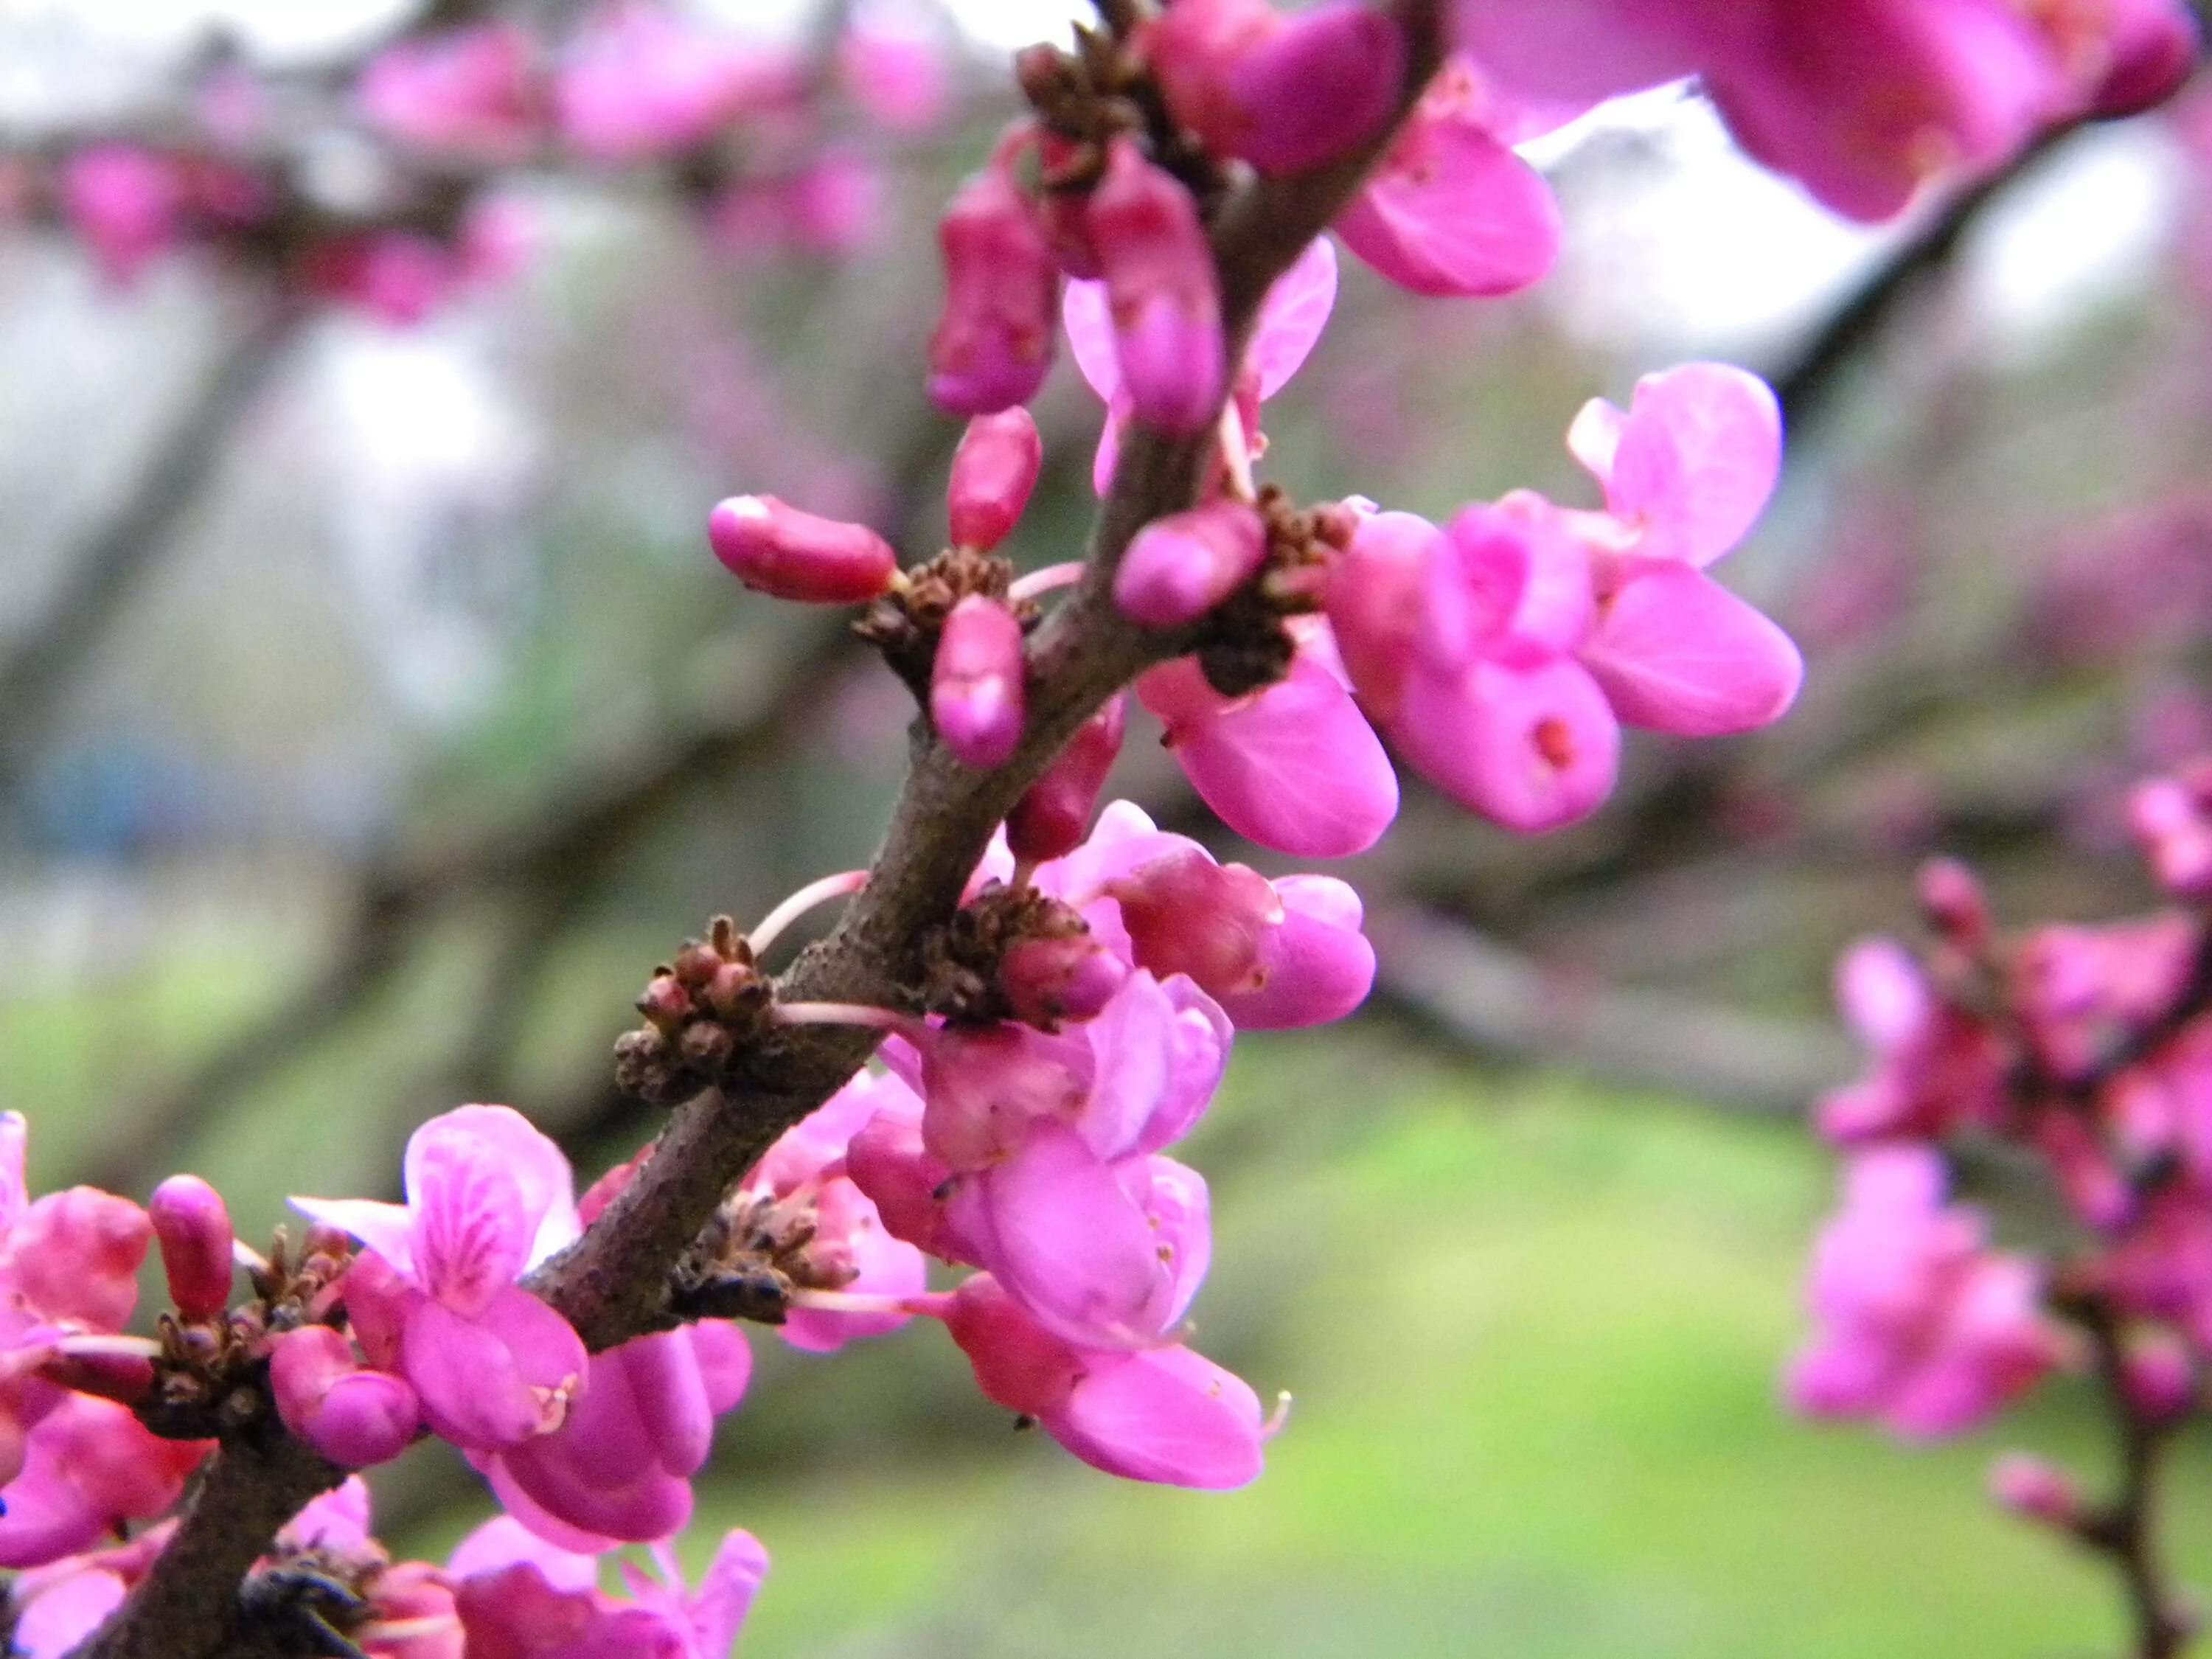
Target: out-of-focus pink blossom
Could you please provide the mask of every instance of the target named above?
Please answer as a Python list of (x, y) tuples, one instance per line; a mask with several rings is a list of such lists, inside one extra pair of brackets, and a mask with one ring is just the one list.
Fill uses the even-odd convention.
[(2039, 1379), (2061, 1356), (2059, 1339), (2039, 1310), (2038, 1275), (2027, 1259), (1990, 1250), (1977, 1212), (1943, 1205), (1943, 1175), (1939, 1158), (1923, 1147), (1892, 1146), (1856, 1154), (1848, 1170), (1843, 1208), (1824, 1230), (1816, 1249), (1808, 1294), (1818, 1333), (1791, 1368), (1788, 1392), (1797, 1408), (1819, 1415), (1874, 1417), (1903, 1437), (1924, 1437), (1959, 1433), (1983, 1421)]
[(151, 261), (182, 239), (184, 206), (181, 183), (175, 164), (158, 152), (134, 143), (115, 142), (89, 145), (75, 152), (64, 166), (60, 185), (63, 209), (70, 224), (91, 251), (105, 278), (119, 287), (136, 279)]
[(841, 85), (860, 110), (879, 125), (902, 136), (927, 133), (941, 125), (952, 108), (953, 61), (940, 21), (911, 0), (865, 0), (853, 8), (837, 44), (836, 60)]
[(946, 289), (943, 307), (929, 343), (929, 396), (941, 409), (963, 415), (990, 415), (1029, 401), (1041, 386), (1052, 361), (1060, 277), (1035, 209), (1011, 173), (1016, 141), (959, 189), (940, 218), (939, 234)]
[(696, 21), (651, 0), (617, 0), (596, 12), (570, 41), (554, 78), (553, 100), (561, 135), (579, 154), (604, 161), (628, 161), (685, 150), (711, 140), (725, 125), (747, 115), (786, 107), (805, 94), (806, 66), (788, 49), (759, 46)]
[(537, 50), (526, 30), (512, 21), (496, 20), (439, 34), (400, 41), (380, 52), (363, 70), (355, 94), (368, 123), (404, 143), (424, 149), (449, 152), (493, 164), (509, 164), (526, 157), (535, 142), (539, 119)]
[(1985, 1026), (1939, 1000), (1911, 955), (1892, 939), (1871, 939), (1855, 945), (1840, 959), (1836, 981), (1838, 1000), (1848, 1024), (1873, 1053), (1875, 1064), (1869, 1077), (1826, 1096), (1817, 1109), (1821, 1131), (1833, 1139), (1851, 1141), (1899, 1135), (1933, 1136), (1993, 1120), (2001, 1109), (2003, 1049)]

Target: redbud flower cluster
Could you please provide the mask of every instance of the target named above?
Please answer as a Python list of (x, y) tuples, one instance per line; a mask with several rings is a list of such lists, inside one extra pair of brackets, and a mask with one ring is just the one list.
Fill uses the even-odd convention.
[[(1788, 1372), (1789, 1397), (1812, 1414), (1869, 1418), (1908, 1437), (1950, 1435), (1984, 1423), (2057, 1367), (2092, 1369), (2103, 1385), (2132, 1475), (2111, 1506), (2090, 1505), (2065, 1475), (2018, 1455), (1997, 1465), (1992, 1491), (2006, 1504), (2130, 1562), (2141, 1583), (2153, 1582), (2148, 1480), (2160, 1447), (2204, 1407), (2203, 1370), (2212, 1342), (2212, 770), (2202, 767), (2138, 787), (2131, 816), (2153, 873), (2176, 903), (2148, 917), (2102, 925), (2045, 924), (2008, 937), (1995, 930), (1977, 882), (1959, 865), (1939, 861), (1923, 872), (1920, 898), (1936, 942), (1920, 960), (1887, 939), (1856, 945), (1841, 961), (1837, 984), (1844, 1017), (1873, 1052), (1869, 1075), (1820, 1103), (1819, 1127), (1847, 1152), (1843, 1206), (1818, 1241), (1808, 1293), (1817, 1331)], [(1992, 1243), (1989, 1219), (1973, 1206), (1947, 1201), (1948, 1164), (1996, 1143), (2028, 1156), (2063, 1206), (2064, 1224), (2006, 1249)], [(2169, 1622), (2179, 1614), (2163, 1603), (2143, 1616)]]

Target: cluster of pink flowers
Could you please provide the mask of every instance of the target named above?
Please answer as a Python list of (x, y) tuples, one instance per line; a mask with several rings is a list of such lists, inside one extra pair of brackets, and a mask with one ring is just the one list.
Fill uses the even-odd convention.
[[(1960, 865), (1939, 861), (1923, 872), (1920, 898), (1936, 943), (1921, 961), (1887, 939), (1854, 946), (1838, 973), (1844, 1014), (1873, 1053), (1870, 1073), (1820, 1103), (1820, 1127), (1848, 1154), (1844, 1207), (1820, 1236), (1809, 1288), (1816, 1334), (1788, 1374), (1790, 1399), (1809, 1413), (1874, 1418), (1903, 1436), (1948, 1435), (1984, 1423), (2057, 1367), (2095, 1365), (2134, 1432), (2154, 1440), (2202, 1409), (2203, 1369), (2212, 1354), (2212, 928), (2202, 906), (2212, 889), (2212, 769), (2200, 766), (2139, 787), (2131, 813), (2152, 872), (2177, 903), (2151, 916), (2104, 925), (2045, 924), (2007, 938), (1994, 930), (1977, 883)], [(2069, 1215), (2068, 1225), (2006, 1250), (1991, 1244), (1987, 1219), (1972, 1206), (1944, 1203), (1947, 1155), (1995, 1139), (2028, 1153)], [(2063, 1476), (2017, 1456), (1998, 1465), (1993, 1489), (2011, 1508), (2089, 1533), (2094, 1524)]]
[(702, 205), (702, 222), (720, 243), (738, 248), (767, 245), (832, 257), (849, 253), (873, 235), (884, 190), (878, 161), (860, 144), (824, 131), (833, 94), (871, 127), (903, 137), (933, 130), (953, 109), (954, 71), (940, 21), (914, 0), (879, 0), (855, 9), (823, 67), (796, 48), (759, 44), (648, 0), (615, 0), (587, 15), (567, 40), (550, 47), (519, 22), (499, 19), (407, 38), (383, 49), (362, 69), (352, 93), (353, 118), (428, 182), (381, 216), (325, 210), (301, 189), (276, 149), (270, 100), (234, 70), (218, 78), (202, 101), (205, 142), (185, 146), (101, 140), (64, 156), (50, 173), (26, 177), (21, 209), (50, 214), (81, 238), (109, 281), (128, 284), (160, 255), (197, 246), (251, 259), (276, 252), (301, 291), (399, 326), (416, 322), (455, 298), (509, 277), (526, 258), (529, 228), (520, 204), (494, 189), (502, 171), (563, 156), (597, 165), (669, 164), (719, 179)]

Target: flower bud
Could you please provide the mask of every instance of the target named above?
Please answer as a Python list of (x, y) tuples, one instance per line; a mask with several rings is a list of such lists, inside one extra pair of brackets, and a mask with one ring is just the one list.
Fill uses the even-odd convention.
[(331, 1462), (347, 1468), (362, 1468), (394, 1458), (410, 1443), (420, 1421), (420, 1405), (413, 1389), (401, 1376), (363, 1367), (347, 1337), (325, 1325), (307, 1326), (280, 1336), (272, 1346), (270, 1370), (271, 1389), (284, 1424)]
[(1032, 938), (1021, 940), (1005, 951), (998, 967), (998, 985), (1018, 1019), (1049, 1030), (1063, 1021), (1084, 1021), (1096, 1017), (1119, 988), (1129, 971), (1118, 957), (1085, 933), (1058, 938)]
[(1024, 712), (1023, 635), (1020, 625), (1002, 603), (973, 593), (953, 608), (944, 626), (933, 664), (930, 702), (931, 716), (940, 738), (963, 763), (978, 768), (998, 767), (1011, 757), (1020, 738)]
[(1057, 266), (1030, 203), (1002, 166), (995, 163), (962, 186), (940, 221), (939, 238), (947, 286), (944, 307), (929, 344), (929, 397), (944, 410), (969, 415), (995, 414), (1033, 398), (1049, 368), (1054, 343), (1060, 278)]
[(1009, 848), (1017, 859), (1039, 863), (1066, 855), (1082, 844), (1093, 806), (1122, 744), (1126, 724), (1126, 694), (1117, 693), (1083, 725), (1008, 815), (1006, 826)]
[(1987, 940), (1990, 920), (1985, 895), (1978, 878), (1968, 866), (1955, 859), (1935, 859), (1923, 865), (1917, 877), (1917, 896), (1921, 908), (1930, 927), (1951, 944), (1972, 951)]
[(2045, 1461), (2029, 1455), (2015, 1453), (2001, 1456), (1991, 1467), (1988, 1486), (1992, 1500), (2016, 1515), (2061, 1528), (2076, 1525), (2083, 1514), (2079, 1491), (2070, 1478)]
[(1267, 927), (1283, 920), (1283, 907), (1269, 881), (1245, 866), (1216, 864), (1202, 849), (1194, 847), (1165, 854), (1108, 884), (1105, 890), (1118, 902), (1137, 963), (1163, 980), (1181, 972), (1212, 996), (1252, 989), (1261, 978), (1262, 936)]
[(178, 1174), (163, 1182), (154, 1191), (148, 1207), (173, 1301), (186, 1320), (204, 1320), (219, 1316), (228, 1306), (233, 1276), (234, 1233), (222, 1199), (208, 1182), (195, 1176)]
[(882, 595), (897, 572), (897, 557), (890, 544), (866, 526), (822, 518), (790, 507), (772, 496), (738, 496), (724, 501), (713, 510), (708, 520), (708, 540), (718, 559), (747, 586), (780, 599), (805, 603), (839, 605), (862, 603)]
[(951, 540), (955, 545), (986, 552), (995, 547), (1009, 534), (1022, 515), (1041, 471), (1043, 446), (1034, 421), (1026, 409), (1018, 406), (972, 420), (952, 459), (947, 497)]
[(1353, 0), (1330, 0), (1286, 19), (1262, 0), (1179, 0), (1149, 33), (1151, 54), (1176, 117), (1197, 132), (1217, 154), (1246, 159), (1264, 173), (1301, 172), (1336, 161), (1381, 131), (1395, 106), (1405, 71), (1406, 44), (1398, 23), (1382, 12)]
[(2127, 1352), (2122, 1365), (2121, 1383), (2130, 1405), (2142, 1417), (2160, 1423), (2173, 1421), (2186, 1414), (2197, 1402), (2197, 1384), (2188, 1348), (2179, 1340), (2160, 1337), (2141, 1340)]
[(1257, 510), (1245, 502), (1222, 498), (1157, 520), (1140, 532), (1127, 550), (1115, 578), (1114, 594), (1118, 607), (1127, 618), (1146, 627), (1167, 628), (1194, 621), (1215, 607), (1259, 570), (1267, 556), (1267, 529)]
[(1224, 392), (1225, 359), (1216, 271), (1210, 246), (1190, 193), (1174, 176), (1144, 158), (1133, 139), (1123, 134), (1111, 141), (1106, 173), (1091, 198), (1087, 218), (1105, 280), (1121, 376), (1136, 419), (1165, 432), (1188, 436), (1203, 429), (1215, 417)]

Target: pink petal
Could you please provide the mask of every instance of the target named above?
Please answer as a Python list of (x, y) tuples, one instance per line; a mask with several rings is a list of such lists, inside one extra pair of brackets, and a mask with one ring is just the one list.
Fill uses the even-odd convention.
[(1048, 1330), (1081, 1346), (1108, 1346), (1138, 1343), (1159, 1334), (1171, 1287), (1143, 1212), (1131, 1202), (1111, 1167), (1100, 1160), (1076, 1132), (1055, 1122), (1034, 1125), (1021, 1151), (980, 1177), (996, 1246), (989, 1267), (1008, 1291)]
[(1685, 563), (1638, 561), (1637, 568), (1601, 608), (1596, 627), (1579, 654), (1623, 722), (1686, 736), (1712, 736), (1753, 730), (1779, 719), (1795, 700), (1804, 674), (1802, 655), (1785, 633), (1756, 609)]
[(1219, 999), (1224, 1012), (1238, 1029), (1287, 1029), (1328, 1022), (1348, 1015), (1364, 1002), (1371, 988), (1376, 966), (1374, 950), (1360, 931), (1361, 907), (1357, 894), (1347, 884), (1326, 876), (1304, 875), (1279, 878), (1273, 885), (1285, 908), (1281, 921), (1261, 935), (1261, 981), (1255, 989), (1223, 994)]
[(415, 1274), (413, 1242), (414, 1219), (407, 1206), (377, 1200), (293, 1196), (286, 1201), (309, 1219), (348, 1234), (380, 1255), (398, 1273), (411, 1277)]
[(1641, 530), (1632, 550), (1647, 557), (1678, 559), (1702, 568), (1736, 546), (1749, 533), (1771, 496), (1783, 458), (1780, 408), (1771, 390), (1759, 377), (1725, 365), (1698, 362), (1646, 378), (1638, 384), (1607, 465), (1591, 469), (1606, 486), (1608, 510)]
[(1240, 1378), (1186, 1348), (1178, 1346), (1093, 1361), (1063, 1406), (1041, 1417), (1044, 1427), (1074, 1455), (1097, 1468), (1124, 1478), (1209, 1490), (1228, 1490), (1250, 1483), (1261, 1469), (1261, 1413), (1256, 1395)]
[(529, 1293), (510, 1287), (496, 1294), (477, 1319), (467, 1319), (436, 1301), (426, 1300), (410, 1310), (401, 1343), (404, 1367), (422, 1400), (424, 1415), (434, 1432), (467, 1450), (495, 1450), (514, 1445), (559, 1426), (572, 1394), (583, 1384), (587, 1362), (582, 1343), (565, 1320)]
[(732, 1322), (712, 1320), (696, 1322), (688, 1328), (711, 1409), (717, 1417), (733, 1410), (742, 1399), (750, 1378), (752, 1356), (742, 1328)]
[(769, 1568), (769, 1554), (755, 1536), (741, 1528), (726, 1533), (690, 1601), (690, 1615), (697, 1642), (700, 1659), (722, 1659), (730, 1650)]
[(499, 1148), (463, 1126), (435, 1118), (410, 1136), (404, 1163), (405, 1184), (415, 1225), (413, 1242), (416, 1275), (426, 1291), (463, 1316), (475, 1315), (517, 1277), (527, 1258), (536, 1221), (525, 1208), (520, 1182)]
[(1128, 1154), (1168, 1088), (1176, 1010), (1153, 975), (1142, 970), (1131, 974), (1103, 1010), (1084, 1030), (1094, 1057), (1093, 1082), (1074, 1125), (1099, 1159), (1109, 1161)]
[(480, 1525), (465, 1536), (455, 1548), (448, 1562), (447, 1572), (455, 1581), (484, 1576), (517, 1564), (534, 1566), (548, 1583), (562, 1591), (587, 1591), (597, 1586), (598, 1565), (594, 1554), (562, 1549), (550, 1544), (513, 1518), (502, 1515)]
[(1061, 304), (1062, 319), (1073, 355), (1085, 379), (1101, 399), (1111, 404), (1121, 390), (1121, 377), (1106, 283), (1102, 280), (1072, 282), (1066, 284)]
[(1682, 16), (1697, 15), (1692, 9), (1644, 0), (1547, 0), (1536, 6), (1522, 0), (1459, 0), (1453, 11), (1457, 45), (1523, 93), (1592, 102), (1694, 74), (1699, 65), (1692, 46), (1693, 33)]
[(1506, 827), (1528, 834), (1554, 829), (1589, 815), (1611, 792), (1619, 768), (1619, 726), (1595, 682), (1571, 659), (1533, 653), (1506, 658), (1480, 657), (1459, 674), (1423, 668), (1410, 676), (1390, 732), (1407, 760), (1440, 789)]
[(1462, 111), (1433, 112), (1425, 103), (1362, 191), (1340, 213), (1333, 227), (1353, 252), (1383, 276), (1416, 293), (1438, 296), (1501, 295), (1528, 287), (1547, 274), (1557, 259), (1562, 231), (1559, 207), (1542, 175)]
[(1149, 672), (1137, 682), (1139, 700), (1168, 721), (1168, 743), (1197, 792), (1231, 829), (1261, 844), (1300, 857), (1344, 857), (1364, 850), (1376, 842), (1397, 813), (1398, 787), (1387, 756), (1347, 690), (1325, 667), (1302, 653), (1285, 680), (1236, 702), (1210, 696), (1193, 662), (1185, 659)]
[(1326, 235), (1316, 238), (1271, 288), (1261, 310), (1245, 358), (1246, 372), (1256, 375), (1261, 399), (1273, 398), (1302, 367), (1326, 327), (1338, 295), (1339, 264), (1334, 243)]
[(123, 1601), (127, 1590), (122, 1580), (112, 1572), (87, 1567), (44, 1588), (21, 1606), (9, 1634), (10, 1652), (24, 1659), (62, 1659), (99, 1627)]

